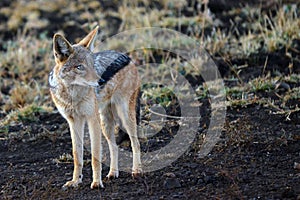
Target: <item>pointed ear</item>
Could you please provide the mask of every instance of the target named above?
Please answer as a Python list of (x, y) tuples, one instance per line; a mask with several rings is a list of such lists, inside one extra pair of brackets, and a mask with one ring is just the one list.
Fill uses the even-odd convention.
[(88, 50), (93, 51), (94, 47), (94, 43), (97, 37), (98, 33), (99, 26), (97, 26), (94, 30), (89, 33), (86, 37), (81, 40), (78, 44), (84, 47), (90, 49)]
[(55, 34), (53, 38), (53, 52), (55, 57), (58, 61), (62, 62), (68, 59), (68, 58), (73, 52), (74, 51), (72, 46), (63, 36), (59, 34)]

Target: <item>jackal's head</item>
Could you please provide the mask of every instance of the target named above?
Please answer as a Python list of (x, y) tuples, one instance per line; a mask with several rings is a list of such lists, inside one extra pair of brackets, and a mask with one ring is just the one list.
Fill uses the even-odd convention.
[(92, 52), (98, 31), (98, 27), (97, 27), (92, 31), (84, 38), (80, 42), (71, 46), (70, 42), (66, 38), (59, 34), (55, 34), (53, 38), (53, 51), (55, 58), (56, 65), (54, 69), (54, 72), (57, 78), (62, 81), (67, 87), (72, 85), (91, 86), (98, 86), (98, 82), (99, 78), (94, 67), (93, 53)]

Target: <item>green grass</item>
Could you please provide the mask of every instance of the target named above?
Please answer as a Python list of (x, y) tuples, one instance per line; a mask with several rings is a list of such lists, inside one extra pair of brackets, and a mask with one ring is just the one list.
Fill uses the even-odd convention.
[(5, 118), (0, 121), (0, 125), (4, 127), (10, 125), (8, 124), (24, 123), (34, 122), (38, 121), (39, 118), (38, 117), (39, 115), (45, 113), (50, 112), (53, 110), (52, 107), (40, 106), (38, 106), (34, 104), (30, 104), (20, 108), (14, 110), (7, 114)]

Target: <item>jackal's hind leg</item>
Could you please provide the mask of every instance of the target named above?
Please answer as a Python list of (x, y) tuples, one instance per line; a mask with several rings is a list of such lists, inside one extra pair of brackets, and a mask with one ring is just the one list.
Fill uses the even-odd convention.
[(133, 161), (132, 174), (134, 177), (138, 176), (143, 173), (142, 172), (142, 167), (140, 149), (140, 144), (138, 138), (137, 130), (137, 126), (135, 112), (135, 106), (131, 106), (131, 110), (129, 110), (130, 106), (130, 105), (124, 103), (123, 105), (118, 105), (117, 110), (119, 116), (121, 120), (122, 124), (126, 130), (129, 136), (131, 143), (132, 150), (133, 154)]

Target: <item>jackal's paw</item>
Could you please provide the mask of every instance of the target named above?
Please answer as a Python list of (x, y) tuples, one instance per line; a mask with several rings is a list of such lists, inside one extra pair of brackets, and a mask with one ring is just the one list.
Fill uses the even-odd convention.
[(91, 190), (92, 189), (104, 188), (104, 186), (101, 180), (99, 181), (94, 181), (92, 182), (90, 188), (91, 186)]
[(63, 189), (65, 189), (71, 187), (78, 187), (79, 184), (82, 183), (82, 180), (80, 179), (76, 180), (72, 180), (67, 182), (63, 185)]
[(116, 178), (118, 178), (119, 174), (119, 171), (118, 170), (110, 169), (110, 170), (106, 177), (109, 179)]
[(133, 169), (132, 173), (132, 177), (135, 178), (137, 178), (143, 175), (143, 173), (142, 168), (136, 168), (138, 169)]

